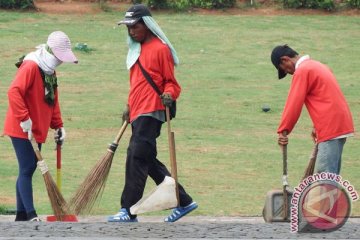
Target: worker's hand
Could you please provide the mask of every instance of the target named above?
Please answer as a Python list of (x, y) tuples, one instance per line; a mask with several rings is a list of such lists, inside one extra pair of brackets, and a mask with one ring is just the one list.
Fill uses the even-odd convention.
[(63, 144), (65, 139), (66, 135), (65, 129), (62, 127), (57, 129), (56, 129), (54, 133), (54, 139), (56, 144), (61, 145)]
[(31, 140), (32, 138), (32, 121), (30, 118), (24, 121), (20, 122), (20, 125), (23, 131), (23, 132), (27, 132), (28, 134), (28, 139)]
[(318, 142), (317, 141), (317, 137), (315, 128), (314, 127), (311, 133), (311, 136), (313, 140), (314, 143)]
[(284, 146), (288, 144), (288, 138), (286, 134), (284, 135), (283, 133), (279, 133), (278, 142), (279, 145)]
[(161, 96), (162, 102), (164, 106), (171, 107), (174, 100), (173, 99), (170, 94), (171, 93), (163, 93)]
[(129, 117), (130, 112), (129, 105), (127, 104), (125, 109), (124, 110), (122, 114), (122, 120), (124, 124), (125, 120), (128, 124), (130, 121), (130, 115)]

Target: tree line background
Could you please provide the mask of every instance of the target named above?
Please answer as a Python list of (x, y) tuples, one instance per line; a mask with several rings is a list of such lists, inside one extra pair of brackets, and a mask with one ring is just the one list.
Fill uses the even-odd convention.
[[(119, 0), (118, 2), (143, 3), (155, 9), (172, 9), (180, 11), (187, 10), (193, 8), (216, 9), (232, 8), (237, 6), (240, 2), (250, 7), (256, 7), (267, 4), (277, 4), (283, 8), (304, 9), (322, 9), (328, 11), (333, 11), (341, 9), (351, 9), (353, 8), (360, 9), (360, 0), (245, 0), (241, 1), (233, 0), (139, 0), (123, 1)], [(5, 9), (36, 9), (36, 6), (33, 0), (0, 0), (0, 8)], [(102, 4), (106, 4), (107, 0), (94, 0)]]

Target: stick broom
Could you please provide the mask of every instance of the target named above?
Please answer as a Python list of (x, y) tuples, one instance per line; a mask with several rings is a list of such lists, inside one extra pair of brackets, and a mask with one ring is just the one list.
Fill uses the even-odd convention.
[(68, 215), (68, 211), (67, 204), (64, 198), (58, 188), (50, 173), (49, 172), (48, 168), (41, 154), (37, 145), (36, 141), (34, 139), (30, 141), (31, 143), (37, 158), (37, 164), (43, 176), (48, 195), (54, 215), (58, 221), (62, 221), (65, 215)]
[(318, 144), (315, 144), (311, 157), (310, 157), (308, 165), (306, 169), (305, 170), (304, 174), (303, 179), (307, 178), (309, 176), (313, 175), (314, 171), (314, 169), (316, 161), (318, 149)]
[(78, 188), (74, 196), (70, 201), (69, 206), (70, 208), (76, 215), (90, 213), (91, 210), (97, 199), (102, 195), (108, 176), (111, 167), (114, 154), (118, 146), (120, 140), (128, 124), (125, 120), (118, 134), (112, 144), (108, 148), (106, 153), (96, 164), (91, 170), (83, 182)]

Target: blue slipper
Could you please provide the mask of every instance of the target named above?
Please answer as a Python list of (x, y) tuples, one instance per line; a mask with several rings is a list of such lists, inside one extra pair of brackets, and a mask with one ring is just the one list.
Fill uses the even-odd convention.
[(108, 217), (107, 221), (110, 222), (138, 222), (137, 218), (131, 219), (126, 209), (124, 208), (123, 208), (116, 214)]
[(180, 207), (174, 208), (172, 214), (168, 216), (168, 217), (163, 220), (166, 222), (174, 222), (178, 220), (189, 213), (194, 210), (198, 207), (198, 204), (196, 202), (192, 202), (192, 203), (184, 207)]

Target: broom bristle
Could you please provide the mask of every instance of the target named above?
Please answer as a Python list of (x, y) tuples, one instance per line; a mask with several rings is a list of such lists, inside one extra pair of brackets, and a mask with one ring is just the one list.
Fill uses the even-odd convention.
[(69, 207), (76, 215), (81, 214), (86, 214), (90, 212), (97, 199), (102, 196), (105, 185), (112, 163), (114, 152), (108, 151), (103, 158), (101, 158), (88, 174), (84, 181), (78, 188), (74, 196), (69, 203)]
[(312, 154), (307, 167), (305, 170), (303, 178), (304, 179), (312, 175), (313, 175), (316, 161), (317, 154), (318, 150), (318, 146), (316, 144), (313, 150)]
[(312, 158), (310, 162), (309, 160), (309, 164), (304, 174), (304, 175), (303, 179), (308, 177), (309, 176), (313, 175), (314, 171), (314, 168), (315, 162)]
[(48, 171), (43, 176), (46, 187), (50, 201), (52, 209), (54, 213), (54, 215), (58, 221), (62, 221), (64, 218), (64, 216), (69, 214), (68, 211), (67, 204), (61, 193), (58, 188), (55, 182)]

